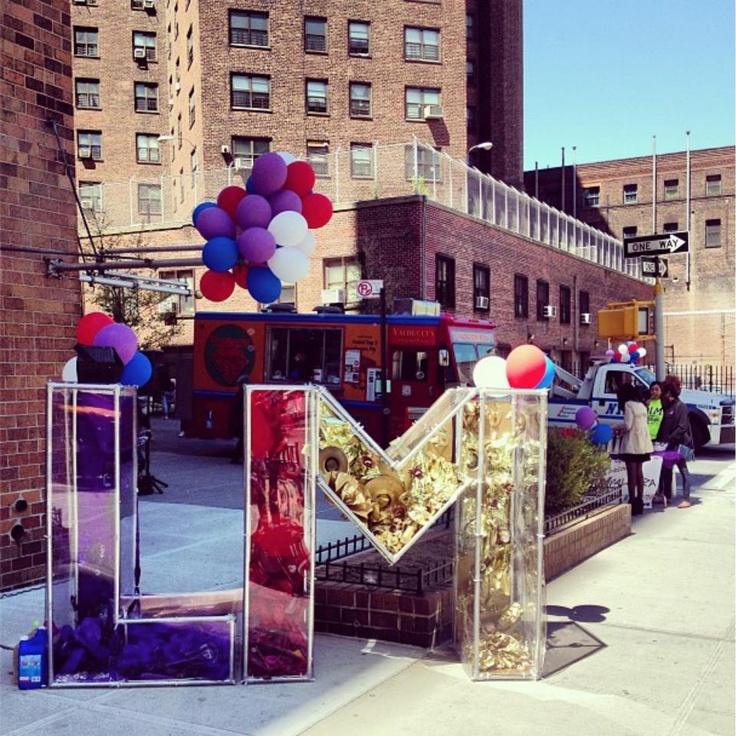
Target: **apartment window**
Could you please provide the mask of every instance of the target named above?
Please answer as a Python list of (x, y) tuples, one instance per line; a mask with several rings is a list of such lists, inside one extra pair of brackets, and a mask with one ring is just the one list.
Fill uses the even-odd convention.
[(230, 10), (230, 44), (234, 46), (251, 46), (265, 48), (269, 45), (268, 26), (268, 13), (251, 11)]
[(580, 314), (591, 314), (590, 305), (590, 295), (588, 291), (582, 290), (579, 293), (579, 310)]
[(308, 113), (326, 114), (328, 112), (327, 103), (327, 81), (323, 80), (307, 80), (306, 85), (306, 109)]
[(350, 83), (350, 113), (351, 117), (371, 117), (371, 83), (356, 83)]
[(184, 170), (182, 166), (179, 171), (179, 200), (182, 204), (184, 201)]
[(722, 245), (721, 238), (721, 219), (709, 219), (705, 221), (705, 248), (719, 247)]
[(486, 266), (478, 264), (473, 264), (473, 286), (474, 306), (476, 310), (490, 311), (490, 269)]
[(181, 86), (181, 77), (180, 60), (178, 56), (175, 62), (175, 90), (178, 94)]
[(637, 236), (637, 226), (625, 226), (622, 230), (622, 236), (624, 239), (633, 238)]
[(198, 153), (195, 147), (190, 153), (190, 168), (192, 175), (192, 185), (194, 188), (197, 173), (199, 169)]
[(188, 68), (192, 65), (194, 58), (193, 33), (193, 28), (190, 26), (188, 31), (186, 40), (187, 54), (187, 58)]
[(409, 120), (425, 120), (425, 107), (432, 105), (440, 106), (440, 89), (426, 88), (407, 87), (405, 91), (405, 117)]
[(361, 179), (369, 179), (373, 178), (373, 147), (371, 144), (359, 143), (352, 143), (350, 149), (350, 160), (351, 174), (352, 178)]
[(344, 289), (346, 304), (354, 304), (360, 301), (357, 291), (357, 283), (362, 277), (362, 272), (360, 264), (358, 260), (353, 258), (335, 258), (331, 259), (323, 259), (324, 279), (324, 289)]
[(100, 109), (100, 84), (99, 80), (91, 79), (77, 79), (75, 82), (75, 93), (76, 107), (79, 109)]
[(304, 21), (304, 48), (306, 52), (327, 52), (327, 22), (326, 18), (308, 17)]
[(189, 124), (189, 128), (192, 128), (196, 120), (196, 103), (195, 92), (194, 87), (190, 92), (188, 96), (188, 106)]
[(156, 33), (140, 32), (133, 32), (133, 41), (134, 57), (138, 58), (135, 52), (142, 50), (146, 61), (151, 62), (155, 62), (157, 57), (156, 50)]
[(136, 82), (134, 87), (135, 103), (135, 112), (158, 112), (158, 84), (142, 83)]
[(232, 74), (231, 79), (231, 103), (233, 108), (261, 110), (270, 110), (270, 77), (239, 74)]
[(712, 175), (707, 175), (706, 177), (705, 192), (706, 196), (717, 196), (722, 194), (722, 182), (720, 174), (714, 174)]
[(473, 105), (468, 105), (466, 108), (466, 125), (468, 131), (475, 131), (476, 127), (476, 107)]
[(422, 180), (426, 182), (437, 182), (441, 181), (440, 167), (440, 156), (438, 152), (425, 146), (415, 146), (408, 143), (405, 147), (405, 173), (407, 181), (417, 181)]
[(638, 199), (638, 184), (625, 184), (623, 187), (623, 204), (632, 204), (637, 203)]
[(177, 117), (176, 134), (179, 149), (181, 147), (183, 139), (183, 135), (182, 130), (183, 130), (182, 121), (182, 115), (180, 112)]
[(435, 61), (439, 61), (439, 40), (440, 34), (438, 30), (409, 27), (405, 29), (405, 60)]
[(435, 299), (444, 307), (451, 308), (455, 308), (455, 259), (441, 255), (436, 255), (436, 262), (435, 293)]
[(82, 159), (102, 160), (102, 142), (101, 144), (102, 133), (98, 131), (88, 131), (80, 130), (77, 134), (77, 139), (78, 157)]
[(514, 279), (514, 313), (516, 318), (528, 318), (529, 314), (528, 309), (528, 278), (521, 274), (515, 274)]
[(466, 39), (473, 39), (475, 35), (475, 25), (474, 16), (470, 13), (466, 13)]
[(679, 195), (679, 179), (668, 179), (664, 181), (663, 188), (664, 200), (670, 200), (677, 199)]
[(136, 136), (137, 161), (140, 163), (160, 163), (160, 155), (158, 135), (144, 134), (138, 133)]
[(174, 14), (174, 40), (178, 39), (179, 34), (178, 13), (178, 2), (174, 6), (173, 16)]
[(544, 308), (550, 304), (549, 297), (549, 283), (544, 280), (537, 280), (536, 285), (536, 317), (538, 321), (547, 320), (548, 318), (544, 313)]
[(329, 143), (325, 141), (307, 141), (306, 148), (307, 158), (317, 177), (324, 177), (329, 176)]
[(665, 233), (674, 232), (679, 232), (679, 222), (668, 222), (663, 224), (663, 229)]
[(560, 302), (559, 307), (560, 324), (571, 324), (571, 289), (567, 286), (560, 286), (559, 293), (559, 298)]
[(466, 60), (466, 78), (468, 86), (476, 86), (476, 65), (474, 60)]
[(99, 50), (98, 29), (86, 27), (74, 27), (74, 55), (78, 57), (99, 57)]
[(82, 209), (89, 212), (99, 213), (103, 211), (103, 192), (102, 183), (96, 182), (79, 182), (79, 187), (78, 191)]
[(270, 151), (270, 140), (265, 138), (234, 137), (232, 141), (232, 151), (234, 162), (236, 168), (248, 170), (252, 169), (254, 161), (260, 156)]
[(167, 303), (174, 307), (173, 311), (180, 315), (192, 315), (195, 313), (194, 292), (194, 272), (189, 269), (183, 270), (160, 271), (158, 275), (160, 279), (181, 282), (189, 288), (191, 292), (189, 296), (172, 294), (166, 298)]
[(370, 23), (362, 21), (348, 21), (348, 51), (349, 55), (366, 56), (370, 54)]
[(583, 203), (584, 207), (592, 208), (596, 208), (600, 206), (600, 186), (593, 186), (583, 188)]
[(138, 183), (138, 213), (142, 215), (158, 215), (162, 214), (162, 192), (160, 184)]

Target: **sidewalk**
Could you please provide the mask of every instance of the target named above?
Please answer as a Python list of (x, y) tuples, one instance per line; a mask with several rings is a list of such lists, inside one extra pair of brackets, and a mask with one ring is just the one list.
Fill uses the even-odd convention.
[[(451, 651), (432, 652), (394, 644), (321, 635), (315, 637), (315, 682), (250, 686), (170, 687), (19, 691), (11, 684), (12, 654), (0, 649), (0, 734), (17, 736), (67, 732), (80, 736), (172, 736), (246, 734), (257, 736), (395, 735), (463, 736), (475, 734), (588, 736), (734, 735), (734, 724), (734, 463), (731, 459), (708, 474), (696, 466), (693, 509), (648, 513), (634, 520), (633, 534), (547, 585), (548, 651), (545, 679), (538, 682), (471, 682)], [(236, 585), (242, 576), (242, 529), (240, 469), (226, 461), (230, 443), (210, 446), (204, 457), (194, 457), (192, 444), (175, 454), (163, 439), (151, 470), (169, 484), (163, 495), (141, 498), (144, 589), (169, 592)], [(0, 644), (11, 647), (43, 614), (44, 589), (38, 588), (0, 598)], [(345, 522), (319, 521), (322, 535), (343, 530)]]

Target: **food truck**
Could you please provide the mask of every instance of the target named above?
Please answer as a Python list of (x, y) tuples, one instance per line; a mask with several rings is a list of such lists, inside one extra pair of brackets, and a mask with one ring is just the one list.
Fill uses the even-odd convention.
[[(382, 319), (379, 315), (348, 314), (327, 308), (310, 314), (274, 310), (257, 313), (197, 313), (194, 324), (192, 423), (186, 428), (191, 437), (232, 437), (234, 404), (243, 384), (289, 385), (311, 383), (327, 387), (380, 443), (402, 434), (448, 387), (472, 384), (472, 369), (479, 359), (496, 351), (495, 324), (489, 321), (457, 319), (444, 314), (391, 314)], [(387, 393), (383, 394), (382, 356), (385, 350), (389, 367)]]

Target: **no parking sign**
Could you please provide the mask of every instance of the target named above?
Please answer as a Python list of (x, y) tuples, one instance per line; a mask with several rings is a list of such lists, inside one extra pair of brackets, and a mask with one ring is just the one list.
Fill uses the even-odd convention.
[(361, 280), (357, 282), (356, 289), (358, 296), (362, 298), (367, 298), (379, 296), (383, 289), (383, 280)]

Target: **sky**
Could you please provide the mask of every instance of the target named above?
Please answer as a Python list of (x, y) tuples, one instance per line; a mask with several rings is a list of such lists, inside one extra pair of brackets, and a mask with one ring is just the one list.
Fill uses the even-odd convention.
[(565, 164), (585, 163), (686, 150), (689, 129), (691, 150), (735, 145), (735, 53), (734, 0), (524, 0), (524, 169), (559, 167), (565, 147)]

